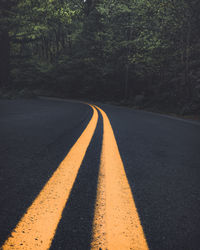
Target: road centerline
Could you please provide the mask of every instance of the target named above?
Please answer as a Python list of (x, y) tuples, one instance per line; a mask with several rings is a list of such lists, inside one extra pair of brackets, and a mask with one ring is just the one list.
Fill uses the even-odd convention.
[(80, 167), (95, 130), (98, 119), (98, 112), (91, 106), (93, 110), (93, 115), (87, 126), (62, 162), (36, 198), (28, 209), (15, 228), (8, 239), (3, 243), (2, 249), (49, 249), (57, 227), (62, 215), (63, 210), (66, 204)]
[(96, 107), (100, 112), (103, 118), (103, 137), (101, 157), (97, 189), (97, 194), (94, 217), (93, 224), (93, 236), (91, 244), (91, 250), (98, 249), (120, 250), (122, 249), (147, 250), (148, 247), (140, 220), (124, 168), (123, 164), (109, 119), (104, 111), (98, 107)]

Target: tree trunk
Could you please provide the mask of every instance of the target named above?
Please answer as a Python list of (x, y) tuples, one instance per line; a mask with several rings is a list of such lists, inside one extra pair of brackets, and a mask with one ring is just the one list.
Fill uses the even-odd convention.
[(129, 97), (129, 85), (128, 87), (129, 83), (129, 65), (127, 62), (127, 65), (125, 67), (125, 81), (124, 85), (125, 83), (124, 90), (125, 88), (124, 93), (124, 97), (125, 101), (127, 101)]
[(190, 40), (191, 32), (191, 28), (190, 19), (188, 23), (188, 27), (186, 39), (185, 57), (185, 80), (187, 89), (187, 93), (189, 100), (191, 97), (191, 92), (192, 94), (191, 87), (190, 77), (189, 74), (190, 74), (189, 70), (189, 66), (190, 62), (189, 63), (190, 57)]
[(0, 32), (0, 88), (5, 87), (10, 84), (9, 83), (10, 65), (10, 39), (9, 35), (8, 30), (4, 30)]
[[(124, 85), (125, 83), (125, 87), (124, 90), (125, 88), (124, 97), (125, 101), (128, 101), (129, 97), (130, 97), (129, 92), (129, 66), (130, 68), (129, 61), (129, 57), (131, 53), (131, 47), (128, 43), (126, 50), (127, 48), (127, 62), (125, 66), (125, 80)], [(133, 29), (132, 26), (132, 17), (130, 13), (129, 18), (129, 23), (130, 27), (127, 31), (127, 41), (130, 41), (132, 38)]]

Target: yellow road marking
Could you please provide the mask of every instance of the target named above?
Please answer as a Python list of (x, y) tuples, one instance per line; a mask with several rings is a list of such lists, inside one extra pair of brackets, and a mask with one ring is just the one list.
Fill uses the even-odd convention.
[(38, 196), (24, 215), (9, 238), (7, 239), (2, 247), (4, 249), (26, 249), (30, 250), (45, 249), (49, 249), (57, 227), (62, 215), (62, 212), (65, 206), (71, 191), (72, 187), (85, 154), (95, 130), (98, 118), (97, 110), (93, 108), (93, 116), (86, 128), (60, 165), (46, 184)]
[(143, 250), (149, 249), (143, 232), (143, 231), (138, 214), (124, 168), (118, 148), (112, 128), (108, 118), (104, 111), (97, 107), (101, 113), (103, 118), (103, 140), (101, 156), (101, 160), (98, 181), (97, 194), (93, 224), (93, 237), (91, 245), (91, 249), (126, 250), (126, 249)]

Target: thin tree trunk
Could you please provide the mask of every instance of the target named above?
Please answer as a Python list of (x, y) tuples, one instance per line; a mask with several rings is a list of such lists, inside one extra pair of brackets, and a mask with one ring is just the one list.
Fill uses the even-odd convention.
[(186, 39), (185, 57), (185, 79), (187, 90), (187, 91), (188, 98), (191, 98), (191, 94), (192, 94), (190, 79), (189, 72), (189, 65), (190, 61), (189, 63), (190, 57), (190, 43), (191, 29), (191, 25), (189, 20), (188, 25), (188, 29)]
[[(125, 101), (127, 101), (128, 100), (130, 95), (129, 94), (129, 58), (131, 51), (131, 47), (129, 43), (127, 46), (127, 64), (125, 66), (125, 86), (124, 90), (125, 88), (124, 97)], [(127, 41), (130, 41), (132, 38), (133, 29), (132, 28), (132, 18), (130, 13), (129, 20), (130, 28), (127, 33)]]
[(0, 87), (6, 87), (9, 83), (10, 65), (10, 39), (9, 35), (8, 30), (4, 30), (0, 32)]
[(128, 100), (129, 94), (128, 96), (129, 85), (128, 87), (129, 77), (129, 66), (127, 62), (127, 65), (125, 67), (125, 88), (124, 99), (127, 100)]

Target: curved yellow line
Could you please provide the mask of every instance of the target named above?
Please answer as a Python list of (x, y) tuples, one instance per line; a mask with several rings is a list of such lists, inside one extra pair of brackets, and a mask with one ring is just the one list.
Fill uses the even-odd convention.
[(97, 107), (101, 113), (103, 118), (103, 139), (99, 174), (98, 181), (97, 194), (93, 224), (93, 237), (91, 245), (92, 250), (96, 249), (121, 250), (126, 250), (130, 249), (139, 250), (147, 250), (148, 246), (145, 237), (133, 197), (124, 168), (112, 128), (106, 113), (100, 108)]
[(96, 127), (98, 119), (98, 112), (93, 107), (93, 116), (85, 129), (70, 151), (41, 191), (37, 197), (19, 222), (9, 238), (7, 239), (2, 247), (3, 250), (12, 249), (26, 249), (28, 250), (49, 249), (57, 227), (62, 215), (62, 213), (68, 199), (79, 169)]

